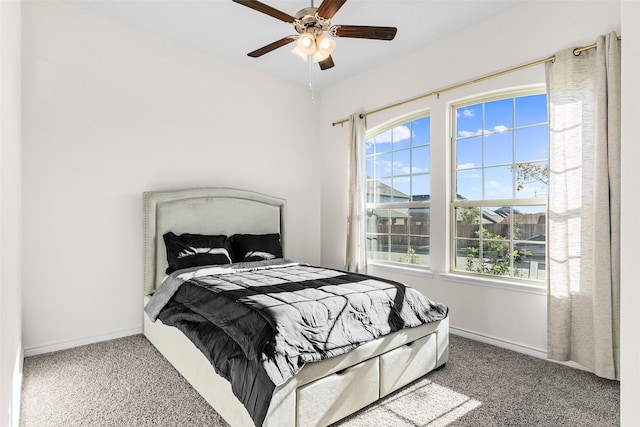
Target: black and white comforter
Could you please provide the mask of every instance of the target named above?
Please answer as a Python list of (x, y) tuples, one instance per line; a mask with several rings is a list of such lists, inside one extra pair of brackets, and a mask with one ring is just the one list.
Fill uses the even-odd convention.
[(257, 426), (262, 424), (275, 386), (282, 384), (298, 372), (307, 363), (343, 354), (361, 344), (402, 328), (413, 327), (446, 318), (448, 307), (433, 302), (414, 289), (397, 282), (364, 275), (279, 260), (270, 262), (236, 264), (231, 266), (196, 268), (176, 271), (166, 278), (145, 308), (150, 318), (180, 328), (211, 361), (217, 373), (231, 381), (233, 392), (246, 406)]

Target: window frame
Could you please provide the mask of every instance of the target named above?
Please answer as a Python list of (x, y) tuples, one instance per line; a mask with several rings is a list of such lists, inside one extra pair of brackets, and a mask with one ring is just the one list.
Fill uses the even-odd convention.
[[(544, 84), (522, 88), (512, 88), (496, 91), (489, 94), (470, 97), (451, 102), (448, 109), (450, 116), (449, 124), (450, 134), (449, 154), (450, 158), (449, 165), (450, 175), (448, 212), (449, 218), (448, 241), (449, 248), (448, 261), (448, 275), (467, 277), (471, 280), (487, 281), (492, 280), (515, 283), (519, 286), (526, 285), (537, 287), (546, 286), (546, 280), (542, 280), (477, 272), (456, 268), (456, 241), (457, 221), (456, 214), (457, 208), (493, 208), (497, 206), (515, 208), (519, 206), (544, 206), (545, 216), (545, 235), (548, 228), (548, 185), (545, 197), (527, 197), (508, 199), (485, 199), (483, 194), (482, 199), (466, 200), (457, 200), (457, 171), (457, 110), (464, 107), (479, 104), (483, 104), (506, 99), (512, 99), (534, 95), (548, 95)], [(509, 231), (509, 240), (510, 244), (514, 242), (513, 229), (513, 222), (510, 220)], [(548, 265), (548, 244), (545, 238), (545, 264)], [(483, 161), (482, 172), (484, 176), (486, 167)], [(516, 126), (515, 120), (512, 128), (515, 132)], [(547, 166), (549, 159), (549, 153), (547, 149)], [(484, 130), (484, 118), (481, 126)], [(513, 267), (512, 259), (509, 267)], [(539, 123), (530, 126), (538, 126)], [(484, 151), (481, 156), (484, 158)], [(482, 229), (482, 222), (479, 228)], [(478, 136), (482, 136), (481, 132)]]
[[(430, 109), (421, 109), (410, 114), (396, 117), (391, 120), (367, 130), (365, 134), (365, 141), (385, 132), (390, 131), (398, 126), (428, 117), (430, 129), (428, 143), (417, 147), (409, 147), (408, 149), (427, 147), (429, 148), (429, 169), (427, 173), (422, 173), (416, 174), (416, 176), (423, 175), (429, 175), (429, 195), (431, 195), (431, 182), (432, 172), (431, 161), (432, 157), (431, 148), (432, 143), (431, 136), (432, 132), (431, 113)], [(431, 214), (430, 201), (391, 202), (369, 202), (367, 199), (368, 180), (365, 172), (364, 183), (365, 192), (364, 215), (366, 219), (369, 209), (426, 209), (429, 223), (428, 227), (429, 233), (425, 235), (416, 235), (429, 239), (429, 249), (431, 246)], [(424, 272), (426, 273), (430, 271), (431, 259), (427, 265), (421, 264), (412, 264), (408, 262), (401, 262), (374, 258), (370, 257), (370, 252), (367, 244), (365, 248), (365, 252), (368, 265), (410, 271)], [(365, 225), (365, 237), (367, 240), (370, 233)], [(411, 173), (402, 177), (411, 179), (414, 175)], [(368, 157), (366, 151), (363, 161), (366, 162)], [(406, 238), (410, 239), (413, 234), (408, 233)], [(392, 152), (406, 150), (406, 148), (398, 150), (391, 150)], [(386, 235), (390, 236), (394, 234), (389, 231)], [(413, 158), (413, 152), (410, 153), (412, 160)], [(389, 177), (394, 178), (395, 174)], [(375, 182), (375, 177), (371, 180)]]

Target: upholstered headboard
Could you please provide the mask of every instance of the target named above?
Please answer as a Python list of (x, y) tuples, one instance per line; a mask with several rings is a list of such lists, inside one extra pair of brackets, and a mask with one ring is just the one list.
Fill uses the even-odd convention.
[(167, 266), (166, 251), (163, 239), (164, 234), (171, 231), (177, 234), (187, 233), (212, 235), (223, 234), (230, 236), (234, 234), (257, 234), (280, 233), (283, 252), (286, 256), (286, 200), (249, 191), (225, 188), (197, 188), (171, 191), (153, 191), (144, 193), (144, 295), (152, 294), (165, 276)]

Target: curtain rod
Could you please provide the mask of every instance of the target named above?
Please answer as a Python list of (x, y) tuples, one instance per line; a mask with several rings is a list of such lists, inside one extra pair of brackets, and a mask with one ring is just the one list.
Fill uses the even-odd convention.
[[(435, 96), (439, 98), (440, 94), (478, 83), (498, 77), (546, 63), (555, 61), (556, 57), (554, 55), (549, 57), (535, 61), (509, 69), (464, 82), (427, 93), (402, 101), (383, 107), (360, 114), (361, 118), (417, 101), (428, 97)], [(573, 50), (574, 55), (578, 56), (582, 52), (596, 47), (596, 43), (590, 45), (577, 48)], [(332, 123), (332, 126), (341, 125), (347, 122), (350, 119), (346, 118)], [(616, 38), (621, 41), (621, 35)]]

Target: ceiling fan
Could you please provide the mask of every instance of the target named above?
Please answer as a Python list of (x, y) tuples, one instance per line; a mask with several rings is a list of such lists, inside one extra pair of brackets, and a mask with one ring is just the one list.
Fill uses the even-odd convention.
[(249, 57), (258, 57), (297, 40), (296, 47), (291, 51), (301, 59), (306, 61), (311, 57), (312, 62), (317, 62), (322, 70), (330, 69), (335, 65), (331, 55), (335, 47), (336, 42), (330, 37), (341, 37), (386, 40), (393, 40), (398, 28), (391, 27), (348, 25), (332, 25), (331, 20), (339, 9), (343, 6), (346, 0), (323, 0), (319, 7), (314, 7), (312, 0), (311, 7), (303, 8), (292, 16), (256, 0), (232, 0), (235, 2), (293, 25), (298, 34), (290, 35), (249, 53)]

